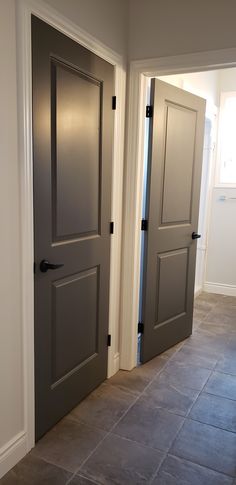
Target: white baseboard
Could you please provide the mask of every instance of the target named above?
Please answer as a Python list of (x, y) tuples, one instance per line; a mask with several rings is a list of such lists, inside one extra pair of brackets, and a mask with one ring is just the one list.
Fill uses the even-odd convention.
[(229, 296), (235, 296), (236, 298), (236, 286), (210, 282), (205, 282), (204, 286), (204, 290), (205, 292), (212, 293), (221, 294)]
[(24, 431), (19, 433), (5, 445), (0, 449), (0, 479), (12, 468), (27, 454), (27, 443), (26, 434)]
[(108, 356), (109, 362), (108, 368), (109, 370), (107, 377), (108, 378), (112, 377), (113, 375), (117, 373), (120, 368), (120, 355), (118, 352), (114, 354), (115, 353), (110, 352)]

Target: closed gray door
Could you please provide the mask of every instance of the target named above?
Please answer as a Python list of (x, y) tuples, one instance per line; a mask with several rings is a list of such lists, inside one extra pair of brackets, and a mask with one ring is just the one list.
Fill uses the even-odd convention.
[(40, 437), (83, 398), (106, 378), (107, 368), (107, 345), (109, 298), (110, 242), (111, 180), (113, 120), (112, 102), (114, 67), (37, 18), (32, 16), (33, 110), (34, 205), (35, 253), (35, 379), (36, 401), (36, 439)]
[(159, 354), (190, 335), (192, 331), (196, 246), (195, 232), (197, 234), (204, 128), (205, 106), (205, 100), (156, 79), (151, 80), (151, 104), (153, 108), (153, 116), (151, 120), (149, 147), (149, 170), (148, 177), (147, 210), (148, 227), (145, 244), (144, 283), (142, 310), (142, 318), (144, 325), (144, 333), (142, 337), (141, 354), (141, 361), (144, 362)]

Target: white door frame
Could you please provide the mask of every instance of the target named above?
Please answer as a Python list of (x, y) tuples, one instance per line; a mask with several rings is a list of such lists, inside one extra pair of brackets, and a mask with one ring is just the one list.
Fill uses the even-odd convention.
[(19, 153), (21, 208), (21, 245), (22, 302), (23, 342), (24, 405), (24, 426), (27, 439), (26, 448), (28, 452), (35, 445), (34, 386), (34, 290), (33, 267), (34, 258), (33, 229), (33, 169), (32, 146), (32, 89), (31, 78), (32, 74), (31, 57), (31, 14), (35, 15), (110, 63), (115, 67), (115, 94), (117, 98), (117, 108), (115, 112), (114, 131), (112, 192), (112, 219), (115, 223), (115, 230), (111, 242), (110, 291), (109, 332), (112, 336), (112, 343), (108, 355), (108, 376), (113, 375), (119, 368), (119, 339), (120, 279), (121, 253), (122, 206), (123, 163), (124, 139), (125, 91), (126, 76), (124, 61), (121, 57), (64, 17), (41, 0), (16, 0), (17, 44), (18, 103)]
[(143, 190), (144, 131), (146, 90), (148, 77), (218, 69), (236, 66), (236, 48), (159, 58), (131, 62), (130, 68), (128, 118), (127, 123), (127, 161), (125, 171), (124, 215), (122, 273), (121, 298), (121, 314), (120, 365), (122, 369), (130, 370), (137, 365), (137, 333), (139, 298), (140, 274), (141, 209)]

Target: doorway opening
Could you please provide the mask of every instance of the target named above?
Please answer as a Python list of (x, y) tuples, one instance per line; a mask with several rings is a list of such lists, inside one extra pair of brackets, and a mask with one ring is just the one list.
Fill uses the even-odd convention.
[[(205, 99), (206, 105), (204, 128), (204, 140), (202, 156), (202, 168), (199, 212), (197, 233), (201, 235), (197, 242), (196, 255), (194, 294), (195, 298), (203, 291), (236, 296), (236, 290), (235, 274), (236, 270), (233, 254), (231, 217), (235, 218), (236, 204), (236, 161), (234, 143), (233, 129), (236, 112), (236, 68), (231, 68), (217, 70), (186, 73), (172, 75), (158, 76), (159, 80)], [(138, 349), (137, 360), (141, 364), (141, 351), (143, 334), (145, 322), (143, 322), (143, 293), (145, 265), (145, 247), (146, 241), (145, 232), (141, 232), (140, 277)], [(146, 202), (149, 196), (149, 188), (147, 181), (150, 159), (148, 155), (148, 147), (150, 143), (150, 119), (146, 118), (145, 122), (142, 207), (142, 219), (147, 218), (147, 209)], [(146, 84), (146, 98), (149, 105), (150, 77)]]

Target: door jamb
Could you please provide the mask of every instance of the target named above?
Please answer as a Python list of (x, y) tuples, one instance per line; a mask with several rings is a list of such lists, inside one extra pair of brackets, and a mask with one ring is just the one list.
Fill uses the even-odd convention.
[(35, 445), (34, 385), (34, 289), (33, 266), (34, 259), (33, 228), (33, 169), (32, 146), (32, 87), (31, 78), (32, 74), (31, 57), (31, 14), (34, 14), (63, 33), (110, 63), (115, 67), (115, 94), (118, 100), (114, 120), (113, 164), (111, 220), (115, 221), (115, 230), (111, 238), (110, 290), (109, 313), (109, 332), (112, 336), (112, 344), (108, 351), (108, 378), (119, 369), (119, 343), (118, 338), (119, 330), (120, 288), (122, 209), (123, 164), (124, 144), (124, 125), (125, 103), (126, 73), (124, 59), (41, 0), (16, 0), (17, 60), (18, 130), (20, 185), (21, 248), (22, 300), (23, 353), (24, 405), (24, 428), (26, 435), (26, 449), (27, 453)]
[(129, 84), (128, 90), (129, 94), (126, 155), (127, 163), (126, 162), (124, 185), (125, 189), (124, 196), (124, 216), (122, 270), (121, 295), (121, 305), (120, 368), (130, 370), (137, 365), (137, 339), (138, 311), (140, 280), (140, 266), (141, 234), (140, 228), (141, 218), (141, 204), (143, 196), (143, 177), (145, 105), (147, 78), (156, 76), (204, 71), (236, 66), (236, 48), (211, 51), (150, 59), (131, 62)]

